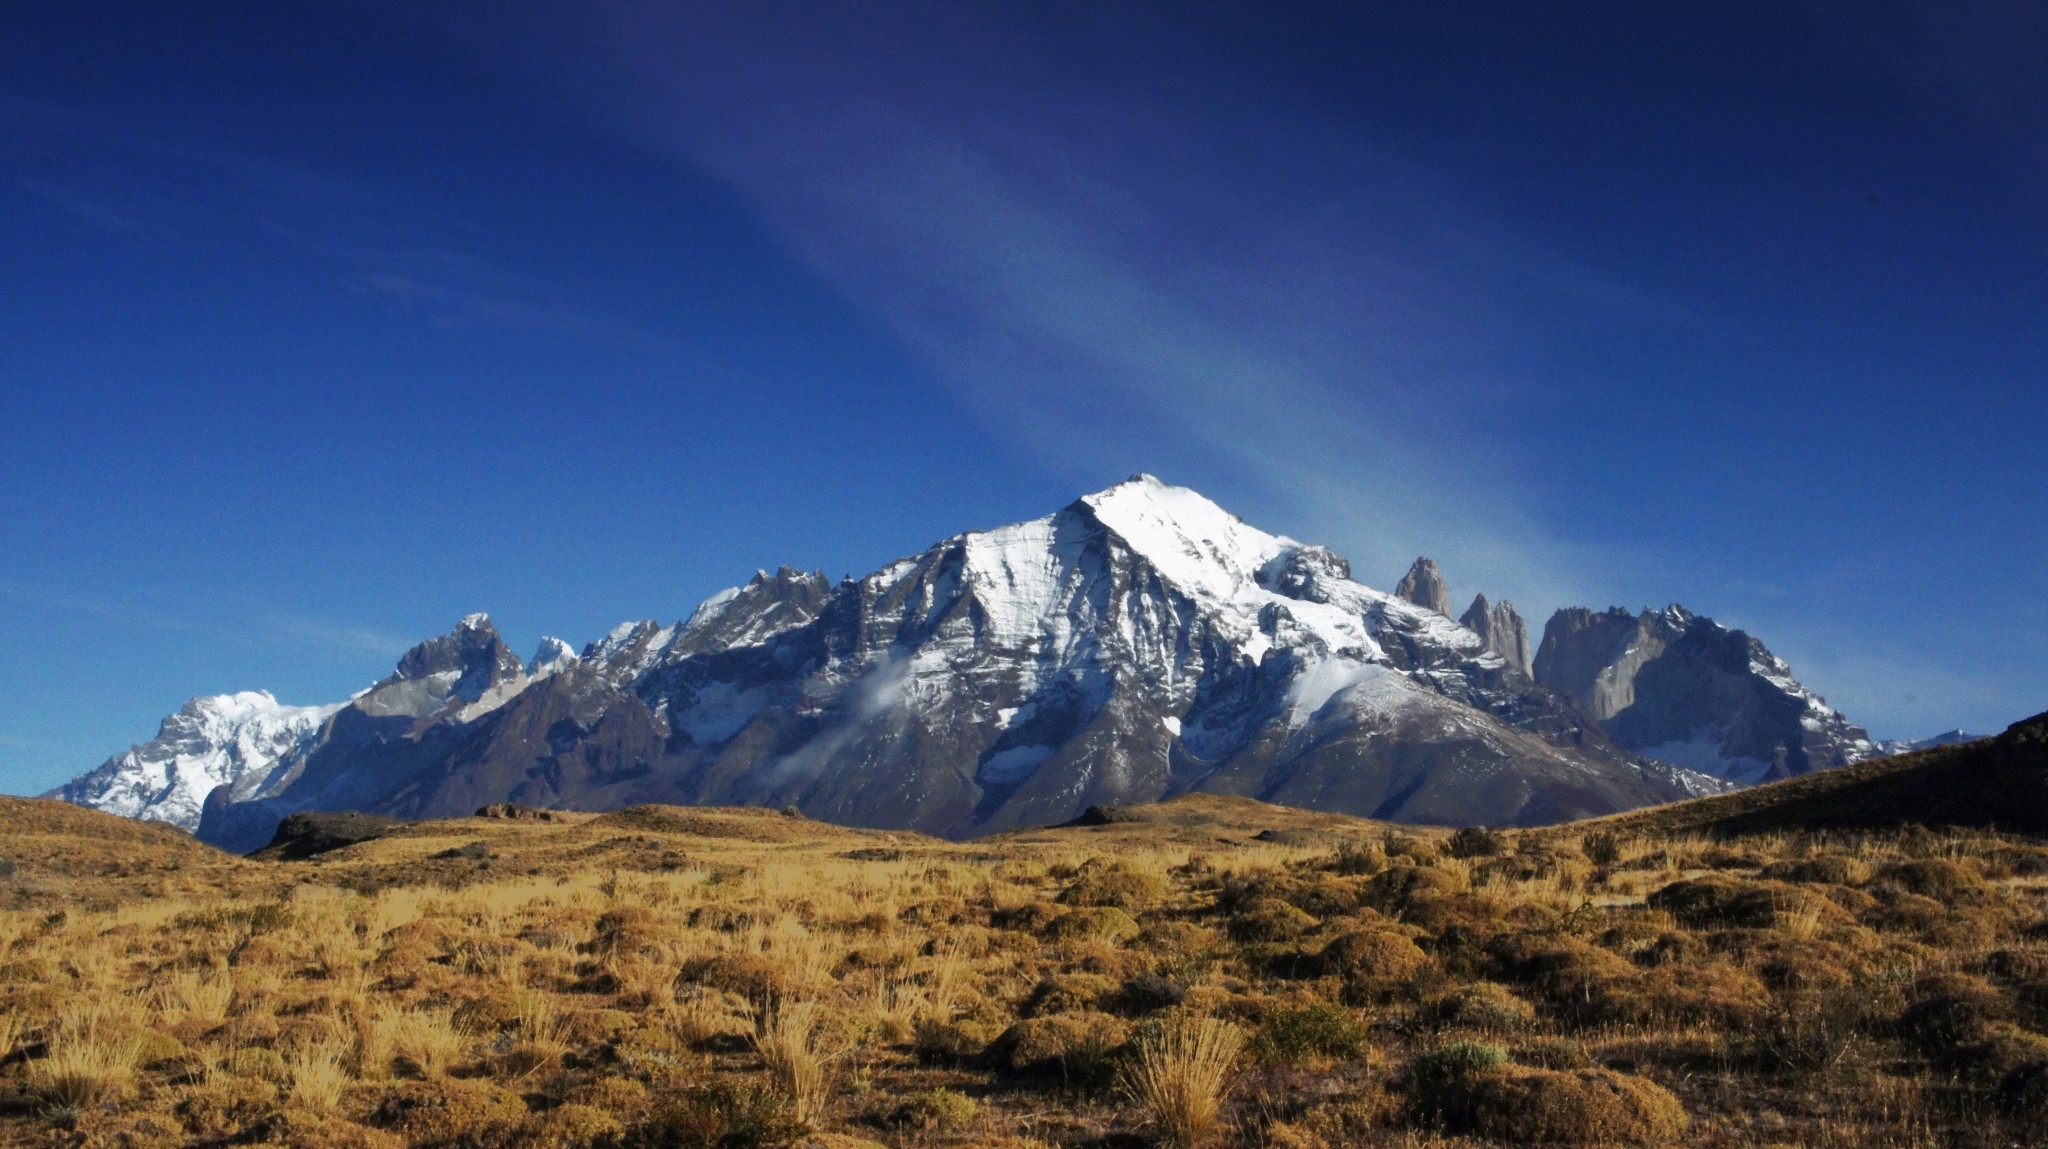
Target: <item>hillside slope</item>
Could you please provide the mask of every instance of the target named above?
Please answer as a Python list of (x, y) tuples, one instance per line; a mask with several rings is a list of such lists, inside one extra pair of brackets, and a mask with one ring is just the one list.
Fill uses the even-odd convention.
[(1910, 825), (2000, 830), (2048, 836), (2048, 712), (2016, 723), (1996, 737), (1865, 762), (1728, 794), (1689, 801), (1601, 820), (1601, 824), (1646, 833), (1702, 832), (1728, 834), (1784, 830), (1878, 830)]

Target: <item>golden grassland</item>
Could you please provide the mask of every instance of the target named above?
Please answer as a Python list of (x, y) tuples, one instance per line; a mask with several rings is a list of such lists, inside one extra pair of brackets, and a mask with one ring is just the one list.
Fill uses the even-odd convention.
[(1140, 810), (1141, 821), (1020, 833), (968, 843), (831, 827), (769, 812), (652, 808), (539, 822), (482, 818), (419, 825), (306, 862), (268, 862), (223, 856), (170, 832), (41, 802), (0, 805), (0, 1144), (543, 1147), (955, 1146), (1441, 1146), (1474, 1144), (1997, 1145), (2040, 1143), (2048, 1114), (2048, 843), (1985, 833), (1773, 833), (1731, 839), (1633, 832), (1626, 826), (1448, 834), (1204, 797)]

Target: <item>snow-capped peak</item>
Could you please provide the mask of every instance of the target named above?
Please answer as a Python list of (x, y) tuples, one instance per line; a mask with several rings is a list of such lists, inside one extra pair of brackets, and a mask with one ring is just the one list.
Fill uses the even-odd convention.
[(557, 672), (580, 660), (575, 649), (561, 639), (550, 636), (542, 638), (534, 655), (528, 665), (526, 672), (529, 678), (537, 679)]
[(1122, 483), (1081, 499), (1102, 523), (1183, 590), (1204, 597), (1227, 599), (1254, 580), (1257, 572), (1284, 551), (1302, 546), (1293, 540), (1259, 531), (1194, 490), (1167, 484), (1143, 472)]
[(491, 626), (491, 621), (488, 614), (484, 612), (473, 612), (462, 617), (457, 625), (457, 631), (469, 631), (485, 629)]
[(48, 795), (122, 815), (165, 821), (189, 830), (196, 829), (206, 797), (216, 786), (266, 774), (316, 737), (324, 722), (344, 705), (294, 706), (281, 703), (265, 690), (193, 698), (163, 721), (155, 738), (118, 755)]

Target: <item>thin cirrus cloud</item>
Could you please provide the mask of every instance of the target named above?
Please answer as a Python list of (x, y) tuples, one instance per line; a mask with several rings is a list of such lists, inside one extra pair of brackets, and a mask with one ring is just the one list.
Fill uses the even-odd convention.
[(412, 641), (396, 635), (361, 626), (264, 607), (249, 607), (230, 615), (216, 611), (188, 610), (144, 601), (82, 595), (39, 584), (0, 579), (0, 602), (41, 611), (56, 611), (120, 625), (201, 636), (228, 642), (250, 642), (278, 648), (333, 656), (391, 658), (407, 650)]
[[(185, 138), (131, 134), (64, 108), (0, 101), (0, 120), (35, 143), (23, 160), (35, 174), (16, 180), (21, 189), (69, 215), (106, 231), (133, 234), (152, 242), (204, 250), (219, 230), (281, 242), (311, 264), (331, 270), (343, 291), (376, 295), (443, 327), (483, 326), (557, 336), (657, 358), (673, 358), (678, 350), (672, 342), (464, 251), (447, 246), (450, 235), (488, 242), (473, 226), (337, 177)], [(425, 232), (437, 236), (436, 243), (407, 243), (404, 236)], [(146, 172), (121, 176), (98, 168)]]
[(1625, 314), (1689, 323), (1686, 311), (1639, 288), (1549, 254), (1454, 206), (1423, 170), (1326, 124), (1239, 104), (1201, 109), (1206, 126), (1134, 92), (1043, 69), (1033, 38), (993, 21), (960, 31), (960, 52), (936, 51), (928, 36), (912, 58), (888, 26), (810, 28), (765, 17), (691, 15), (614, 5), (603, 9), (615, 61), (640, 81), (634, 97), (604, 110), (631, 131), (746, 192), (788, 248), (937, 369), (967, 401), (1057, 469), (1089, 476), (1162, 456), (1264, 496), (1250, 511), (1312, 526), (1384, 580), (1425, 549), (1478, 585), (1537, 604), (1572, 600), (1587, 567), (1635, 564), (1643, 558), (1556, 538), (1499, 492), (1516, 486), (1513, 452), (1474, 429), (1481, 409), (1532, 403), (1540, 390), (1514, 370), (1507, 342), (1528, 330), (1485, 279)]

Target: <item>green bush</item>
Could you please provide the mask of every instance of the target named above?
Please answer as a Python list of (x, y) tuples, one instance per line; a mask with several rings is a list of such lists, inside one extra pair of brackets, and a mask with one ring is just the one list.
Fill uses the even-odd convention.
[(928, 1131), (957, 1131), (971, 1125), (979, 1113), (979, 1103), (973, 1098), (952, 1089), (938, 1088), (911, 1095), (891, 1116), (891, 1123)]
[(1416, 1059), (1412, 1071), (1416, 1080), (1423, 1082), (1443, 1082), (1499, 1068), (1508, 1062), (1508, 1054), (1504, 1048), (1496, 1044), (1461, 1040), (1423, 1054)]
[(1364, 1018), (1356, 1012), (1325, 1003), (1314, 1003), (1300, 1007), (1279, 1009), (1269, 1014), (1254, 1036), (1251, 1047), (1254, 1057), (1263, 1063), (1293, 1065), (1316, 1058), (1351, 1060), (1365, 1055), (1370, 1048), (1370, 1029)]

